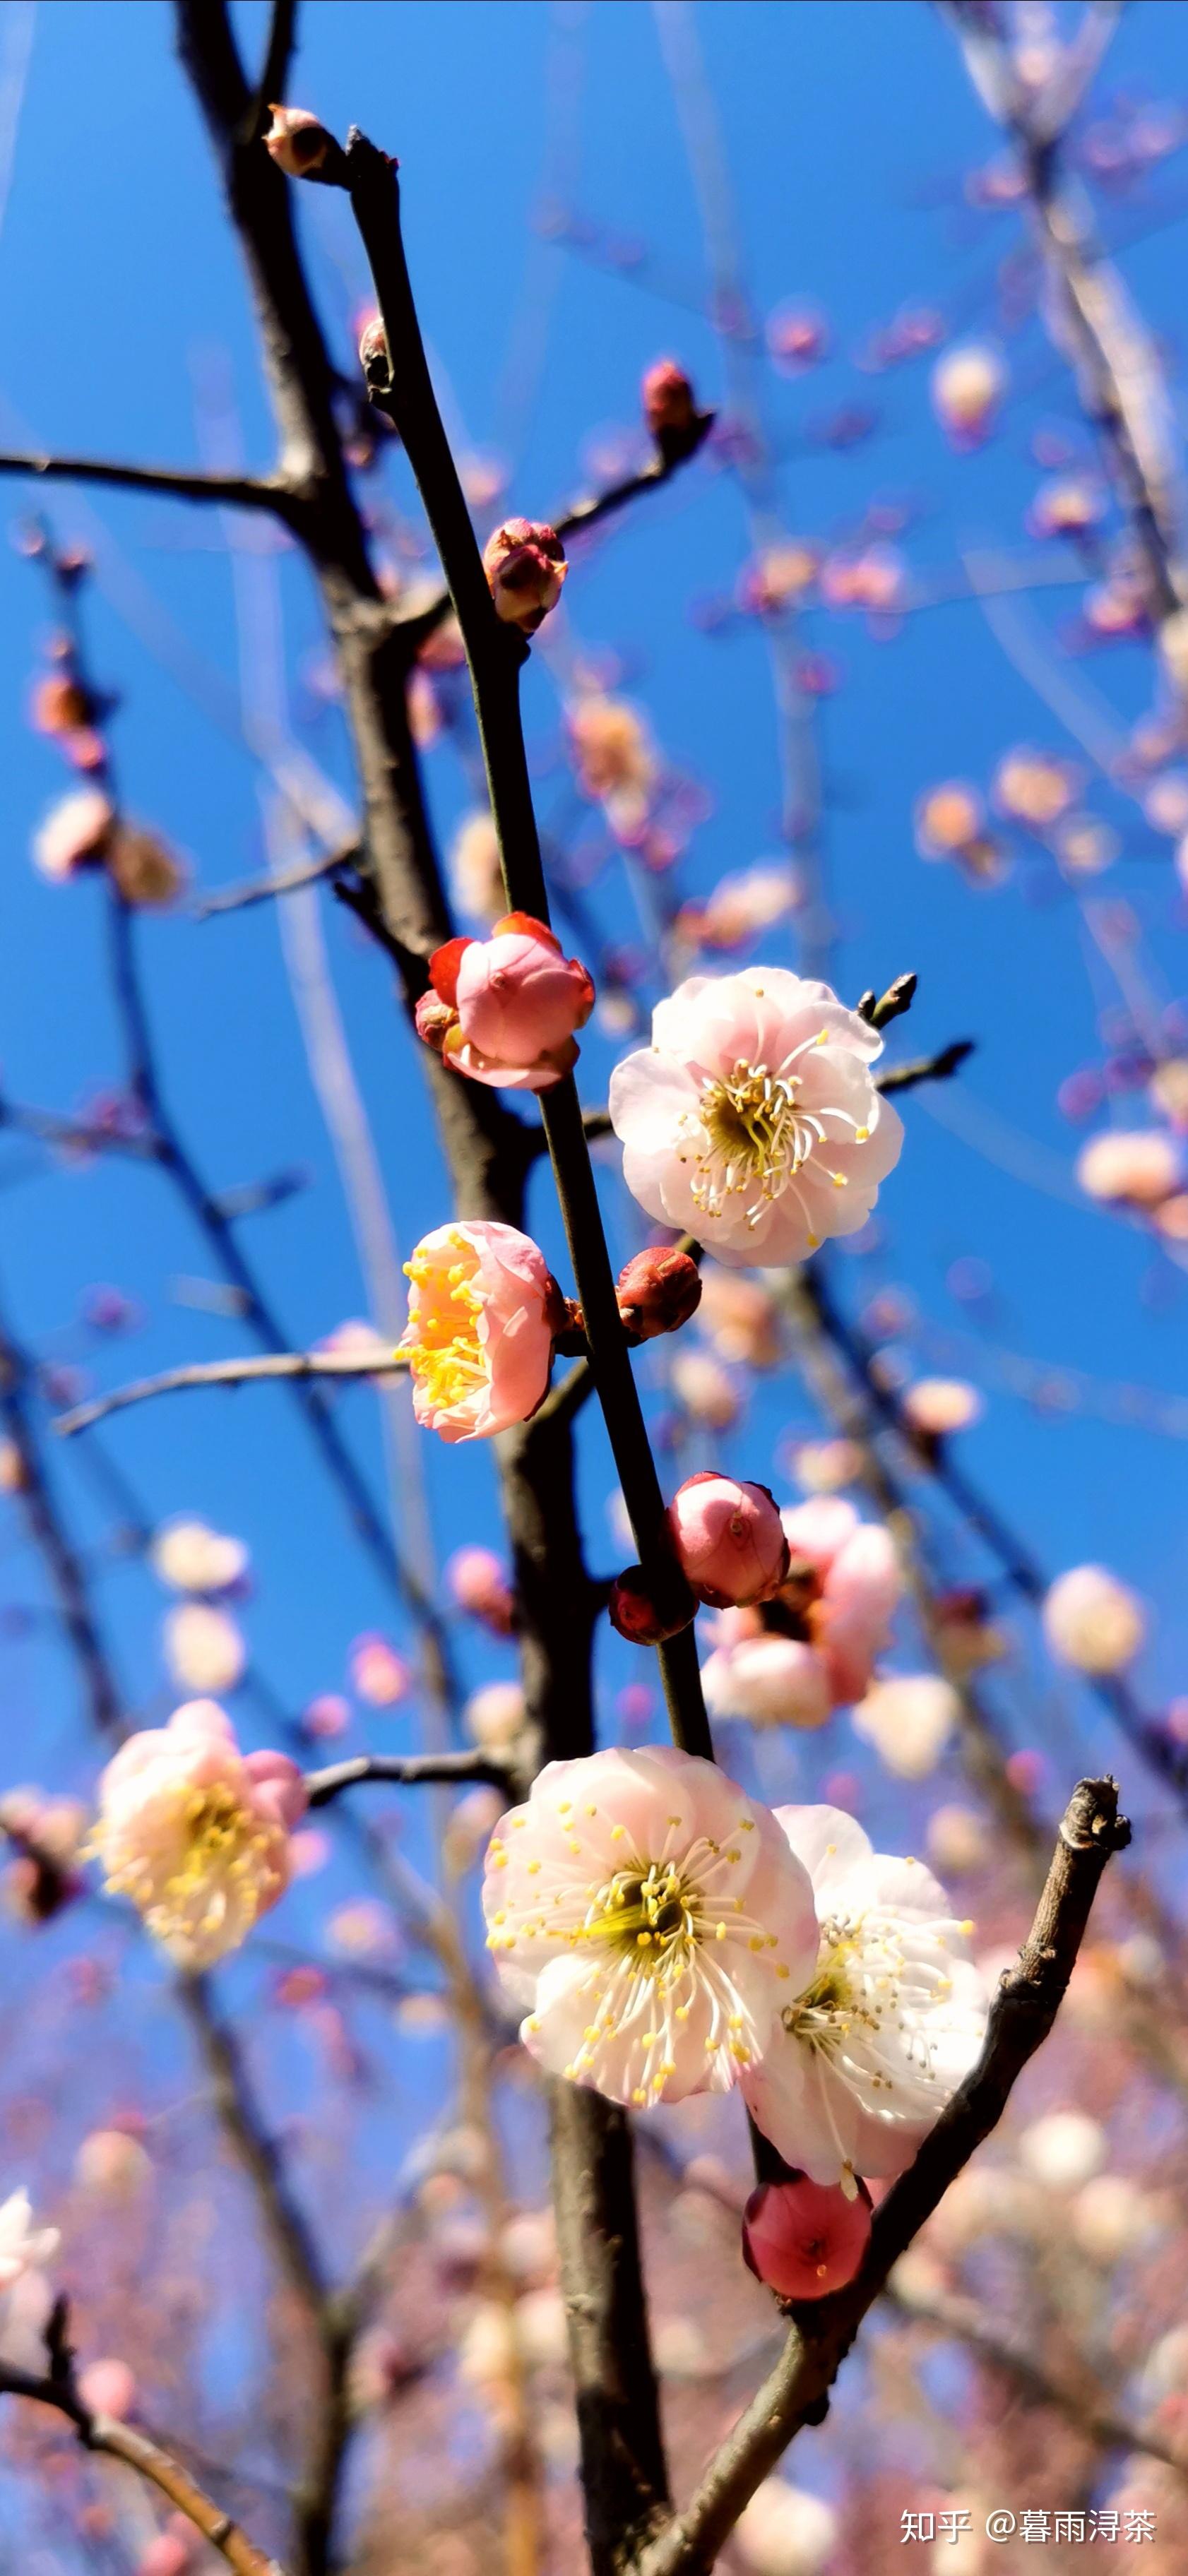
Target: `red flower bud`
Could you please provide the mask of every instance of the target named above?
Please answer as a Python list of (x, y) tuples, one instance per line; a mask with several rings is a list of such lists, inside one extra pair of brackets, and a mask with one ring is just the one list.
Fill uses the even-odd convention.
[(645, 422), (650, 433), (658, 443), (669, 437), (687, 437), (697, 419), (692, 385), (688, 376), (674, 360), (666, 358), (656, 362), (646, 371), (642, 380), (641, 393)]
[(516, 517), (496, 529), (486, 543), (483, 561), (497, 614), (504, 621), (518, 626), (525, 634), (535, 632), (559, 598), (567, 570), (563, 543), (551, 526)]
[(32, 703), (32, 722), (38, 731), (52, 735), (67, 735), (80, 731), (89, 724), (92, 711), (88, 694), (77, 680), (65, 674), (53, 674), (41, 679), (35, 690)]
[(671, 1603), (662, 1610), (655, 1598), (641, 1566), (627, 1567), (614, 1581), (608, 1604), (609, 1616), (616, 1631), (628, 1641), (643, 1645), (656, 1645), (680, 1633), (691, 1622), (692, 1604), (686, 1608), (683, 1615), (674, 1615)]
[(688, 1255), (674, 1248), (650, 1247), (635, 1255), (620, 1272), (616, 1292), (620, 1315), (626, 1329), (643, 1341), (678, 1329), (688, 1321), (700, 1302), (703, 1287), (699, 1267)]
[(312, 112), (272, 103), (269, 110), (273, 123), (263, 139), (270, 156), (283, 171), (294, 177), (308, 176), (322, 166), (333, 138)]
[(862, 2184), (852, 2198), (838, 2185), (818, 2185), (799, 2173), (784, 2181), (762, 2183), (749, 2197), (744, 2211), (742, 2249), (749, 2269), (782, 2299), (801, 2300), (820, 2298), (849, 2284), (862, 2266), (871, 2232), (871, 2204)]

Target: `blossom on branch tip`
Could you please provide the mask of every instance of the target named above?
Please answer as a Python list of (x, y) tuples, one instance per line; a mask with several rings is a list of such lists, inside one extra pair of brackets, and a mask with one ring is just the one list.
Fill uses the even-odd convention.
[(980, 2053), (988, 2010), (984, 1982), (965, 1951), (967, 1927), (951, 1920), (943, 1891), (923, 1863), (875, 1854), (866, 1835), (847, 1813), (827, 1806), (779, 1808), (775, 1816), (812, 1881), (820, 1928), (820, 1952), (812, 1980), (784, 2006), (774, 2043), (741, 2081), (755, 2123), (785, 2158), (817, 2181), (855, 2189), (855, 2176), (902, 2172)]
[(269, 110), (273, 123), (262, 139), (274, 163), (288, 175), (296, 177), (308, 176), (322, 167), (333, 138), (313, 112), (271, 103)]
[(802, 1259), (828, 1237), (856, 1232), (866, 1220), (902, 1146), (902, 1121), (875, 1088), (869, 1066), (882, 1049), (882, 1037), (825, 986), (780, 968), (754, 966), (730, 977), (690, 977), (653, 1011), (652, 1043), (623, 1059), (610, 1076), (609, 1105), (612, 1123), (624, 1146), (623, 1177), (636, 1200), (658, 1221), (694, 1235), (727, 1265), (779, 1266)]
[(550, 525), (513, 517), (494, 531), (484, 547), (483, 562), (497, 615), (526, 634), (535, 633), (559, 598), (568, 568), (561, 539)]
[(861, 2191), (851, 2196), (838, 2186), (815, 2183), (802, 2173), (777, 2182), (763, 2182), (749, 2195), (744, 2212), (742, 2239), (744, 2259), (752, 2273), (782, 2299), (799, 2300), (821, 2298), (849, 2284), (860, 2270), (870, 2240), (871, 2212), (869, 2197)]
[(545, 2067), (635, 2108), (733, 2087), (769, 2041), (783, 1994), (798, 1994), (812, 1972), (817, 1937), (808, 1879), (765, 1807), (746, 1796), (709, 1761), (666, 1747), (610, 1752), (545, 1766), (525, 1803), (505, 1817), (489, 1848), (484, 1887), (488, 1939), (502, 1984), (527, 2013), (520, 2035), (527, 2050)]
[(568, 958), (549, 928), (529, 914), (513, 911), (496, 921), (489, 939), (454, 938), (435, 951), (429, 962), (431, 989), (416, 1005), (417, 1031), (454, 1070), (488, 1085), (539, 1092), (551, 1087), (570, 1072), (579, 1055), (574, 1032), (584, 1026), (594, 1005), (594, 985), (584, 965)]
[(489, 1436), (527, 1419), (541, 1402), (547, 1387), (555, 1332), (564, 1304), (539, 1247), (517, 1229), (491, 1220), (448, 1223), (421, 1239), (405, 1269), (410, 1282), (409, 1319), (398, 1348), (410, 1361), (416, 1419), (451, 1443)]
[(279, 1900), (291, 1875), (290, 1838), (306, 1807), (306, 1787), (296, 1764), (279, 1751), (241, 1755), (230, 1720), (212, 1700), (196, 1700), (177, 1710), (165, 1728), (142, 1731), (130, 1737), (101, 1775), (92, 1848), (103, 1865), (107, 1892), (129, 1896), (154, 1936), (186, 1972), (202, 1971), (243, 1942), (258, 1918)]
[(770, 1599), (788, 1574), (789, 1548), (775, 1500), (765, 1486), (702, 1470), (680, 1486), (668, 1510), (668, 1526), (675, 1552), (689, 1584), (699, 1600), (713, 1607), (745, 1606)]

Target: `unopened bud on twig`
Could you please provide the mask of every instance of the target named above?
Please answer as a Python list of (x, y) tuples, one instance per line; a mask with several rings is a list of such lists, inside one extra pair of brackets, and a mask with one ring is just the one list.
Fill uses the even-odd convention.
[(871, 2232), (871, 2208), (862, 2185), (852, 2198), (838, 2185), (817, 2185), (802, 2173), (783, 2181), (762, 2183), (749, 2197), (744, 2211), (742, 2249), (748, 2268), (781, 2298), (793, 2300), (815, 2299), (840, 2289), (854, 2279), (864, 2259)]
[(615, 1290), (620, 1314), (626, 1330), (643, 1341), (681, 1328), (695, 1312), (702, 1294), (702, 1279), (696, 1262), (675, 1247), (652, 1246), (636, 1254), (621, 1270)]
[(286, 174), (296, 177), (308, 176), (322, 167), (333, 138), (312, 112), (273, 103), (269, 109), (273, 122), (263, 139), (271, 158)]
[(495, 530), (486, 543), (483, 560), (496, 611), (502, 621), (518, 626), (525, 633), (534, 633), (558, 601), (567, 570), (563, 542), (551, 526), (514, 517)]
[(681, 1616), (671, 1603), (659, 1604), (641, 1565), (627, 1567), (615, 1580), (608, 1601), (609, 1616), (616, 1631), (628, 1641), (643, 1645), (657, 1645), (676, 1635), (689, 1625), (692, 1614), (691, 1603)]

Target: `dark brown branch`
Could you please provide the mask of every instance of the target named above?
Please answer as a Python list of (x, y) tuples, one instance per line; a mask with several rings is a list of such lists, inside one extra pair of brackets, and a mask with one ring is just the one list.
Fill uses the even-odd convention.
[(123, 1134), (107, 1127), (68, 1117), (31, 1105), (0, 1098), (0, 1126), (35, 1137), (45, 1143), (83, 1152), (112, 1153), (140, 1160), (159, 1159), (160, 1145), (152, 1134), (131, 1132)]
[(636, 2560), (638, 2576), (706, 2576), (745, 2505), (805, 2423), (820, 2421), (839, 2367), (896, 2262), (1001, 2115), (1020, 2072), (1048, 2036), (1067, 1987), (1106, 1862), (1129, 1841), (1129, 1825), (1118, 1815), (1116, 1783), (1105, 1779), (1080, 1782), (1066, 1810), (1037, 1912), (1017, 1969), (1005, 1973), (993, 2002), (982, 2057), (875, 2215), (867, 2258), (853, 2285), (828, 2298), (789, 2312), (794, 2322), (783, 2355), (712, 2462), (691, 2503)]
[(178, 1978), (176, 1992), (207, 2069), (218, 2119), (251, 2180), (277, 2265), (320, 2338), (330, 2289), (310, 2228), (290, 2192), (280, 2151), (270, 2136), (255, 2102), (237, 2037), (215, 2008), (208, 1980), (201, 1976)]
[(96, 1397), (56, 1418), (54, 1428), (61, 1437), (75, 1435), (117, 1412), (158, 1396), (179, 1391), (217, 1387), (232, 1390), (244, 1384), (264, 1382), (380, 1380), (407, 1373), (408, 1359), (395, 1352), (361, 1356), (355, 1354), (275, 1352), (249, 1358), (180, 1365)]
[(280, 476), (262, 477), (225, 475), (78, 456), (1, 453), (0, 475), (25, 476), (36, 480), (85, 482), (227, 507), (266, 509), (290, 521), (300, 503), (292, 485)]
[(406, 1784), (488, 1784), (508, 1791), (512, 1777), (512, 1766), (475, 1750), (429, 1755), (391, 1756), (366, 1755), (350, 1758), (306, 1775), (307, 1801), (310, 1809), (328, 1804), (346, 1789), (368, 1782)]
[(305, 888), (334, 875), (343, 868), (359, 866), (361, 854), (357, 841), (294, 868), (222, 890), (198, 900), (192, 907), (192, 918), (200, 921), (247, 908)]
[(296, 0), (273, 0), (266, 52), (254, 98), (243, 121), (240, 140), (246, 145), (257, 141), (264, 132), (271, 105), (284, 103), (288, 72), (296, 37)]
[(950, 1078), (960, 1069), (974, 1050), (976, 1042), (972, 1040), (958, 1040), (951, 1042), (932, 1056), (913, 1060), (907, 1064), (892, 1067), (875, 1077), (875, 1088), (884, 1095), (911, 1089), (929, 1081)]
[(874, 1029), (881, 1031), (890, 1021), (906, 1012), (910, 1007), (917, 989), (918, 977), (913, 973), (907, 973), (895, 979), (880, 998), (876, 996), (872, 988), (862, 994), (856, 1007), (859, 1015)]
[(80, 2398), (71, 2368), (53, 2367), (43, 2376), (0, 2362), (0, 2393), (54, 2409), (72, 2425), (85, 2449), (123, 2463), (149, 2482), (239, 2576), (285, 2576), (280, 2564), (252, 2543), (241, 2527), (204, 2492), (190, 2473), (161, 2443), (130, 2423), (91, 2411)]
[(85, 1679), (93, 1721), (101, 1736), (118, 1737), (123, 1731), (122, 1704), (107, 1651), (94, 1614), (82, 1565), (59, 1511), (34, 1428), (30, 1394), (34, 1374), (28, 1356), (0, 1322), (0, 1419), (20, 1461), (19, 1501), (33, 1539), (42, 1555), (66, 1633)]

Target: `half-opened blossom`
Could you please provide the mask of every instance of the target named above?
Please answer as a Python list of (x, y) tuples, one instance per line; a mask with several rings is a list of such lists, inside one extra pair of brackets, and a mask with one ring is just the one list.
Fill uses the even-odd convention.
[(1042, 1613), (1043, 1629), (1050, 1651), (1061, 1661), (1089, 1674), (1117, 1673), (1133, 1660), (1144, 1642), (1146, 1622), (1142, 1606), (1135, 1594), (1107, 1569), (1093, 1564), (1070, 1569), (1053, 1583), (1046, 1596)]
[(59, 801), (44, 819), (33, 839), (33, 858), (38, 871), (52, 882), (63, 882), (82, 867), (102, 857), (114, 820), (114, 810), (108, 797), (97, 788), (80, 788)]
[(985, 343), (972, 343), (946, 350), (935, 362), (930, 385), (933, 408), (946, 434), (957, 448), (967, 449), (980, 443), (991, 429), (1005, 393), (1007, 380), (1005, 365), (997, 350)]
[(128, 1739), (101, 1776), (93, 1848), (102, 1863), (108, 1892), (129, 1896), (151, 1932), (186, 1971), (201, 1971), (243, 1942), (259, 1917), (276, 1903), (290, 1880), (290, 1837), (306, 1806), (305, 1784), (296, 1765), (280, 1751), (241, 1755), (230, 1720), (212, 1700), (197, 1700), (179, 1708), (165, 1728), (141, 1732)]
[(941, 1758), (958, 1721), (961, 1705), (952, 1683), (935, 1674), (894, 1675), (876, 1683), (853, 1710), (855, 1731), (874, 1745), (886, 1767), (899, 1777), (918, 1779), (929, 1775)]
[(869, 2199), (861, 2193), (849, 2194), (836, 2185), (821, 2185), (802, 2173), (781, 2182), (762, 2182), (747, 2200), (743, 2224), (743, 2253), (749, 2269), (781, 2298), (798, 2300), (822, 2297), (852, 2281), (861, 2267), (870, 2240), (871, 2214)]
[(568, 570), (563, 543), (552, 526), (515, 517), (493, 531), (484, 548), (483, 562), (497, 615), (528, 634), (534, 633), (558, 600)]
[(167, 1614), (163, 1630), (166, 1659), (171, 1674), (178, 1686), (200, 1693), (226, 1692), (234, 1689), (242, 1678), (247, 1659), (245, 1643), (239, 1628), (228, 1612), (199, 1599), (182, 1602)]
[(197, 1519), (181, 1518), (161, 1527), (153, 1538), (150, 1555), (154, 1571), (162, 1581), (178, 1591), (208, 1595), (227, 1591), (239, 1582), (248, 1568), (248, 1550), (243, 1541), (220, 1534)]
[(823, 1658), (832, 1705), (846, 1705), (861, 1696), (868, 1686), (876, 1656), (887, 1643), (891, 1616), (905, 1588), (903, 1574), (891, 1534), (881, 1525), (861, 1522), (853, 1506), (840, 1497), (819, 1496), (784, 1512), (781, 1519), (792, 1559), (784, 1595), (789, 1605), (799, 1608), (809, 1640)]
[(715, 1765), (665, 1746), (551, 1763), (538, 1775), (526, 1804), (508, 1814), (490, 1845), (483, 1891), (489, 1941), (503, 1985), (526, 2012), (520, 2036), (531, 2054), (550, 2070), (636, 2107), (733, 2087), (769, 2042), (783, 1996), (800, 1993), (812, 1973), (817, 1938), (808, 1879), (767, 1809), (744, 1795)]
[(1184, 1165), (1182, 1152), (1175, 1139), (1159, 1129), (1132, 1131), (1106, 1131), (1088, 1141), (1077, 1158), (1076, 1175), (1080, 1187), (1095, 1201), (1142, 1210), (1152, 1209), (1180, 1188)]
[(543, 1091), (570, 1072), (579, 1055), (574, 1032), (585, 1025), (595, 1000), (593, 981), (578, 960), (568, 959), (551, 931), (529, 914), (511, 912), (498, 919), (488, 940), (456, 938), (436, 951), (428, 964), (432, 990), (417, 1007), (417, 1030), (455, 1070), (488, 1085)]
[(779, 1266), (801, 1260), (827, 1237), (855, 1232), (869, 1216), (881, 1183), (898, 1159), (904, 1130), (895, 1110), (876, 1090), (869, 1070), (883, 1040), (824, 985), (779, 968), (753, 967), (728, 977), (691, 977), (654, 1010), (651, 1045), (628, 1056), (611, 1074), (610, 1119), (624, 1146), (623, 1177), (650, 1216), (698, 1238), (727, 1265)]
[(22, 2188), (10, 2195), (0, 2206), (0, 2291), (6, 2291), (26, 2272), (43, 2266), (52, 2259), (60, 2244), (60, 2232), (56, 2229), (35, 2229), (32, 2224), (32, 2208), (28, 2191)]
[(900, 2173), (980, 2053), (988, 2006), (983, 1980), (966, 1952), (966, 1927), (951, 1920), (943, 1891), (923, 1863), (876, 1854), (863, 1830), (842, 1810), (818, 1806), (780, 1808), (776, 1818), (811, 1877), (821, 1930), (816, 1974), (781, 2009), (779, 2031), (759, 2063), (746, 2071), (742, 2086), (755, 2121), (789, 2164), (802, 2168), (817, 2182), (852, 2184), (854, 2176)]
[(698, 1599), (717, 1608), (756, 1603), (772, 1597), (788, 1571), (788, 1546), (776, 1504), (767, 1487), (702, 1470), (681, 1484), (668, 1510), (668, 1527), (681, 1568)]
[(496, 1221), (471, 1220), (440, 1226), (421, 1240), (404, 1269), (410, 1281), (409, 1319), (398, 1348), (408, 1357), (414, 1383), (414, 1410), (418, 1421), (452, 1443), (490, 1436), (528, 1418), (541, 1401), (548, 1383), (558, 1291), (536, 1243), (516, 1229)]

